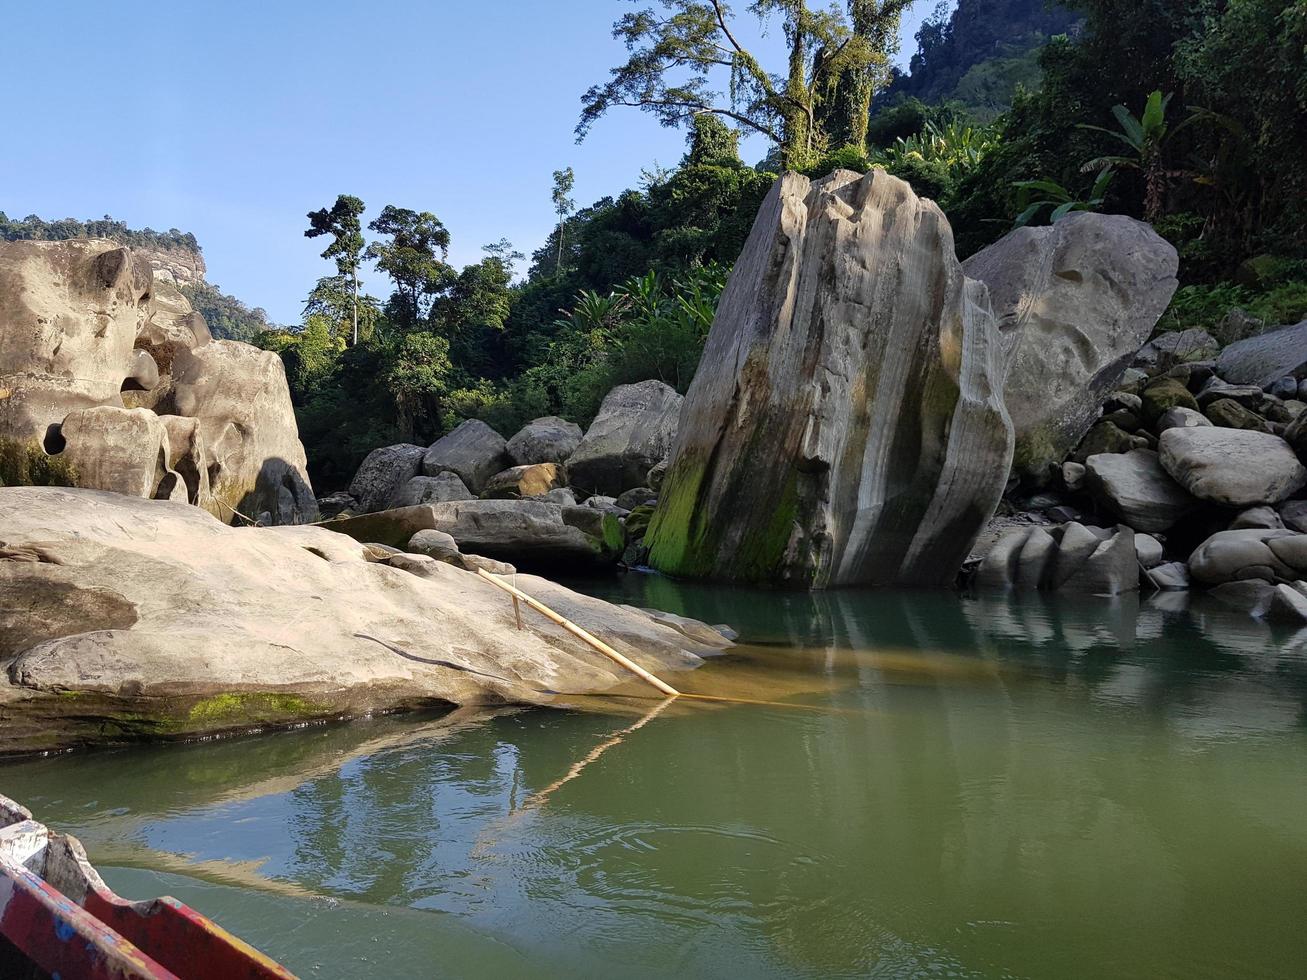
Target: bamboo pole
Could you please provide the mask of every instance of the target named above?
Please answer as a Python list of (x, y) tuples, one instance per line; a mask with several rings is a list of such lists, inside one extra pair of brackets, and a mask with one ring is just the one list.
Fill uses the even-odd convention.
[(537, 600), (479, 567), (477, 573), (505, 592), (520, 600), (589, 645), (602, 654), (630, 671), (669, 697), (678, 697), (680, 692), (588, 632)]

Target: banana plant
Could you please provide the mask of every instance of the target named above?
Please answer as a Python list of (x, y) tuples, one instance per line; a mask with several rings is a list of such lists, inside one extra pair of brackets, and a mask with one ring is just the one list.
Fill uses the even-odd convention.
[[(1045, 208), (1051, 208), (1050, 223), (1055, 222), (1071, 211), (1095, 211), (1103, 205), (1108, 188), (1115, 172), (1109, 165), (1100, 171), (1087, 196), (1082, 200), (1062, 185), (1049, 178), (1016, 182), (1012, 185), (1019, 190), (1019, 205), (1023, 208), (1013, 222), (1013, 228), (1019, 228), (1029, 223)], [(1044, 195), (1037, 200), (1030, 200), (1036, 193)]]

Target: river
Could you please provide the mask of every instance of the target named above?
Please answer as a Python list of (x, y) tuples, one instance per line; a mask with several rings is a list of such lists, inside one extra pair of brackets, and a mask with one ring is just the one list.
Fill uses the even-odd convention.
[(12, 763), (0, 768), (0, 786), (53, 826), (79, 835), (109, 883), (131, 898), (169, 893), (193, 904), (305, 977), (411, 976), (726, 977), (1293, 977), (1307, 969), (1307, 636), (1284, 635), (1232, 611), (1175, 595), (1109, 600), (987, 599), (920, 593), (781, 594), (683, 585), (633, 574), (618, 582), (581, 583), (594, 593), (733, 625), (742, 635), (739, 650), (677, 680), (684, 689), (783, 703), (779, 706), (598, 700), (591, 711), (466, 711), (392, 717), (188, 745), (156, 746)]

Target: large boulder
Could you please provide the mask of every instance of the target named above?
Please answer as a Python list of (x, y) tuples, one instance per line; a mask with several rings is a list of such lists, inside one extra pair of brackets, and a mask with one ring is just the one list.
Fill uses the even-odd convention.
[(1286, 529), (1237, 529), (1218, 532), (1207, 539), (1188, 558), (1189, 572), (1194, 580), (1207, 585), (1255, 579), (1273, 583), (1293, 581), (1307, 576), (1307, 535)]
[(468, 419), (431, 445), (425, 455), (422, 466), (423, 474), (434, 477), (443, 472), (453, 472), (473, 494), (479, 494), (490, 477), (511, 466), (504, 438), (488, 425), (480, 420)]
[(399, 508), (428, 503), (437, 503), (475, 498), (455, 473), (447, 471), (433, 477), (423, 476), (414, 476), (406, 482), (392, 500), (390, 506)]
[(698, 372), (689, 390), (671, 462), (646, 539), (652, 566), (677, 575), (782, 583), (812, 587), (855, 584), (949, 584), (999, 501), (1011, 462), (1012, 430), (1002, 400), (1003, 350), (984, 286), (963, 276), (948, 222), (934, 202), (918, 198), (907, 183), (876, 169), (864, 176), (842, 170), (816, 182), (792, 173), (781, 176), (765, 199), (718, 308)]
[(393, 506), (401, 506), (396, 499), (405, 485), (420, 472), (426, 452), (426, 447), (410, 444), (398, 444), (373, 450), (363, 461), (351, 482), (348, 492), (357, 503), (358, 512), (367, 513)]
[(1088, 485), (1096, 500), (1114, 513), (1126, 524), (1139, 531), (1164, 532), (1200, 505), (1199, 501), (1175, 481), (1162, 466), (1156, 451), (1136, 449), (1123, 454), (1101, 454), (1090, 456), (1086, 462)]
[(1264, 388), (1287, 376), (1302, 378), (1307, 375), (1307, 319), (1294, 325), (1285, 326), (1230, 344), (1217, 357), (1216, 370), (1220, 377), (1231, 383), (1256, 385)]
[(490, 478), (481, 494), (487, 498), (512, 499), (541, 496), (555, 489), (564, 488), (567, 483), (567, 473), (563, 466), (555, 463), (539, 463), (514, 466)]
[[(560, 628), (524, 609), (528, 629), (517, 630), (511, 600), (491, 583), (445, 563), (430, 562), (417, 574), (366, 560), (362, 546), (320, 527), (232, 528), (195, 507), (94, 491), (33, 487), (0, 489), (0, 660), (8, 668), (0, 678), (0, 736), (7, 753), (180, 736), (451, 703), (555, 703), (558, 692), (598, 692), (630, 681), (630, 675)], [(578, 594), (542, 579), (518, 575), (516, 584), (652, 671), (664, 675), (692, 667), (729, 645), (719, 634), (661, 624), (648, 614)]]
[(1307, 483), (1307, 471), (1284, 440), (1272, 434), (1256, 431), (1211, 427), (1169, 428), (1159, 437), (1159, 456), (1162, 467), (1182, 486), (1197, 498), (1226, 506), (1241, 508), (1264, 504), (1276, 504), (1286, 499)]
[(462, 551), (504, 560), (522, 567), (545, 568), (582, 568), (614, 564), (621, 555), (625, 542), (620, 523), (615, 517), (591, 508), (561, 505), (535, 500), (492, 500), (488, 499), (430, 505), (431, 528), (451, 535)]
[(1010, 360), (1004, 398), (1016, 435), (1014, 466), (1019, 474), (1042, 483), (1085, 435), (1106, 395), (1115, 388), (1141, 345), (1146, 341), (1176, 289), (1177, 252), (1145, 223), (1123, 216), (1083, 212), (1068, 215), (1051, 226), (1019, 228), (964, 262), (963, 273), (986, 284)]
[(515, 465), (526, 465), (538, 463), (564, 463), (580, 444), (583, 434), (581, 426), (556, 416), (547, 416), (532, 420), (507, 441), (506, 450)]
[[(185, 499), (230, 522), (245, 514), (258, 521), (288, 523), (317, 518), (280, 357), (241, 343), (212, 340), (203, 320), (171, 281), (156, 278), (148, 259), (106, 240), (0, 243), (0, 477), (7, 482), (57, 483)], [(177, 465), (165, 493), (149, 472), (165, 440)], [(122, 467), (129, 459), (136, 476), (124, 480)], [(159, 422), (171, 416), (192, 420), (193, 424)], [(156, 421), (144, 421), (139, 412), (150, 412)], [(169, 429), (167, 439), (160, 440), (159, 426)], [(184, 494), (175, 487), (179, 476), (185, 484)]]
[(668, 455), (676, 435), (683, 399), (674, 389), (659, 381), (649, 380), (637, 384), (621, 385), (609, 392), (581, 442), (567, 460), (566, 465), (572, 485), (586, 492), (615, 496), (627, 489), (644, 484), (649, 470)]

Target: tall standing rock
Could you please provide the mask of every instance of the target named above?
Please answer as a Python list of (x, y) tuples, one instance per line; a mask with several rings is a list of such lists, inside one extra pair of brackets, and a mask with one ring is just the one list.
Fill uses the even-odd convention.
[(984, 285), (966, 278), (956, 257), (950, 225), (935, 203), (917, 198), (908, 184), (879, 170), (863, 175), (841, 170), (816, 183), (790, 172), (777, 181), (765, 200), (720, 303), (698, 373), (686, 397), (672, 460), (648, 534), (651, 564), (673, 574), (818, 587), (855, 584), (948, 584), (1001, 497), (1011, 459), (1012, 428), (1002, 401), (1003, 349)]
[(1152, 331), (1176, 289), (1177, 252), (1145, 223), (1125, 216), (1081, 212), (1068, 215), (1051, 226), (1017, 229), (962, 264), (966, 275), (987, 285), (1009, 360), (1004, 399), (1016, 436), (1014, 469), (1024, 477), (1040, 483), (1068, 456), (1091, 426), (1103, 402)]

